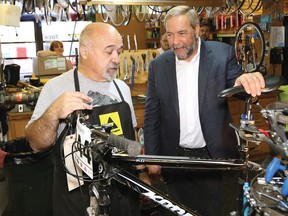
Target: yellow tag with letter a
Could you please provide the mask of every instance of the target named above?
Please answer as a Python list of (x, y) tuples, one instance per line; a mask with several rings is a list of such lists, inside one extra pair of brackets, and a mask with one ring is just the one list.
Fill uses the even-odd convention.
[(120, 117), (118, 112), (113, 112), (111, 113), (110, 113), (99, 115), (100, 124), (102, 125), (107, 124), (111, 124), (112, 126), (111, 134), (112, 132), (115, 135), (120, 136), (118, 135), (123, 135), (123, 131), (122, 129)]

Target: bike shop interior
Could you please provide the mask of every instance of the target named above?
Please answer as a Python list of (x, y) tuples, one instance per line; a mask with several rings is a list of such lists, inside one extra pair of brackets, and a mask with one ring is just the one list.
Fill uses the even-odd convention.
[[(157, 49), (161, 47), (160, 39), (165, 32), (163, 20), (168, 10), (176, 5), (188, 5), (196, 9), (202, 23), (208, 23), (211, 28), (210, 40), (221, 41), (235, 47), (236, 55), (244, 71), (248, 72), (253, 65), (265, 75), (281, 76), (288, 81), (288, 0), (240, 0), (236, 1), (224, 0), (185, 0), (181, 1), (171, 0), (167, 1), (143, 0), (126, 0), (114, 2), (106, 0), (78, 1), (72, 2), (68, 0), (44, 1), (18, 0), (20, 1), (0, 1), (0, 57), (1, 61), (0, 80), (0, 110), (1, 114), (0, 135), (1, 146), (17, 139), (25, 139), (25, 127), (30, 119), (42, 87), (48, 80), (65, 72), (65, 67), (57, 65), (64, 59), (56, 58), (37, 57), (37, 52), (41, 50), (48, 50), (51, 41), (58, 40), (63, 42), (65, 58), (70, 60), (75, 68), (78, 62), (78, 54), (79, 36), (84, 27), (91, 22), (107, 22), (115, 26), (122, 36), (124, 46), (117, 78), (125, 81), (130, 86), (137, 123), (137, 130), (141, 132), (144, 122), (144, 111), (149, 62), (160, 54)], [(259, 104), (264, 107), (274, 102), (288, 100), (288, 86), (285, 80), (279, 89), (262, 95), (258, 99)], [(251, 143), (247, 144), (249, 160), (257, 162), (264, 160), (271, 150), (268, 144)], [(0, 215), (3, 213), (11, 197), (7, 191), (7, 180), (2, 167), (0, 171)], [(245, 109), (244, 101), (231, 97), (228, 102), (234, 124), (239, 124), (241, 115)], [(239, 40), (240, 35), (239, 28), (246, 23), (253, 23), (258, 25), (263, 38), (253, 37), (257, 33), (253, 25), (248, 26), (243, 30), (252, 37), (244, 43)], [(258, 128), (269, 129), (267, 123), (260, 113), (260, 108), (252, 104), (251, 113), (255, 119), (255, 124)], [(25, 181), (29, 181), (29, 175), (25, 180), (19, 182), (15, 187), (24, 187)], [(19, 7), (11, 13), (9, 8), (3, 5), (12, 5)], [(14, 153), (28, 150), (21, 148), (13, 149)], [(30, 169), (29, 163), (25, 169)], [(243, 59), (244, 55), (248, 59)], [(21, 179), (21, 175), (16, 177)]]

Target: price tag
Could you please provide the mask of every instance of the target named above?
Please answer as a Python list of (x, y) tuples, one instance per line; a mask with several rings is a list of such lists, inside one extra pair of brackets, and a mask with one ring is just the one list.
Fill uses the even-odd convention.
[(70, 191), (74, 189), (79, 187), (79, 182), (81, 186), (82, 185), (84, 184), (83, 180), (74, 176), (83, 176), (82, 171), (79, 167), (78, 165), (73, 162), (74, 161), (72, 157), (74, 157), (72, 153), (72, 147), (75, 141), (76, 135), (74, 134), (72, 135), (66, 136), (64, 142), (63, 146), (64, 148), (65, 163), (66, 169), (73, 175), (71, 175), (68, 173), (66, 173), (68, 189), (68, 191)]
[(92, 155), (90, 147), (88, 147), (88, 145), (91, 141), (91, 133), (90, 129), (85, 126), (86, 125), (81, 124), (78, 117), (76, 125), (76, 137), (77, 143), (74, 148), (75, 155), (75, 161), (81, 169), (82, 170), (92, 179), (93, 179), (93, 164)]

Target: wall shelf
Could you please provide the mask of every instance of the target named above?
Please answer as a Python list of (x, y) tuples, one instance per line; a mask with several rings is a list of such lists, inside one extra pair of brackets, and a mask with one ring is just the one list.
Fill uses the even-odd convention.
[(217, 36), (218, 38), (223, 37), (234, 37), (237, 35), (234, 33), (226, 33), (228, 34), (223, 33), (221, 34), (217, 34)]

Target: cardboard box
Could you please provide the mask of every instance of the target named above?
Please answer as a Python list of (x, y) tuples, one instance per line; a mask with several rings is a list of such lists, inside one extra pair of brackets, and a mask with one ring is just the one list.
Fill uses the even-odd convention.
[(20, 25), (20, 21), (21, 9), (19, 6), (6, 4), (0, 4), (0, 25), (9, 26), (19, 27)]
[(64, 57), (56, 57), (51, 56), (53, 57), (39, 57), (33, 58), (33, 73), (35, 73), (37, 75), (43, 75), (41, 76), (48, 75), (58, 75), (62, 73), (67, 71), (66, 66), (66, 58)]

